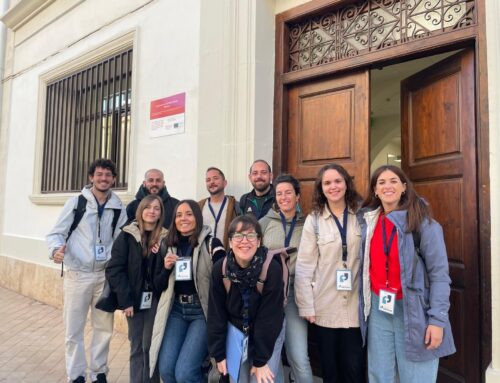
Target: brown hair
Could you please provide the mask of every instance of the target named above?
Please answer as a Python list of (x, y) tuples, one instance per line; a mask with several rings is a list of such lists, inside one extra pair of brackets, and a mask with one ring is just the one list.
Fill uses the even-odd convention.
[(228, 236), (230, 240), (235, 233), (237, 229), (239, 224), (241, 224), (240, 230), (243, 231), (247, 230), (254, 229), (257, 234), (259, 240), (263, 238), (262, 228), (259, 223), (253, 214), (248, 214), (244, 215), (238, 216), (232, 220), (228, 228)]
[(336, 170), (343, 178), (346, 184), (345, 202), (348, 208), (355, 212), (359, 209), (362, 198), (355, 188), (351, 177), (344, 167), (338, 164), (332, 163), (323, 166), (319, 171), (314, 184), (313, 202), (312, 210), (318, 214), (322, 212), (327, 203), (327, 199), (323, 192), (322, 185), (323, 174), (328, 170)]
[(192, 211), (195, 218), (196, 225), (193, 234), (190, 235), (189, 239), (189, 243), (194, 247), (198, 246), (198, 238), (202, 230), (203, 226), (203, 219), (201, 210), (197, 202), (189, 199), (185, 199), (178, 202), (174, 209), (173, 214), (172, 221), (167, 234), (166, 241), (167, 246), (178, 246), (180, 239), (180, 235), (181, 235), (177, 229), (175, 221), (176, 221), (176, 216), (179, 206), (183, 204), (188, 204)]
[(390, 171), (394, 173), (406, 187), (406, 191), (402, 194), (398, 204), (397, 210), (407, 210), (407, 232), (412, 232), (419, 229), (420, 226), (425, 219), (431, 221), (432, 217), (431, 209), (428, 203), (416, 193), (412, 183), (403, 171), (403, 170), (396, 166), (392, 165), (383, 165), (376, 169), (371, 176), (369, 190), (367, 194), (368, 196), (364, 202), (363, 206), (371, 209), (375, 209), (379, 207), (383, 207), (381, 202), (374, 192), (378, 179), (383, 172)]
[[(160, 197), (156, 195), (146, 195), (141, 201), (138, 206), (136, 213), (136, 221), (137, 221), (141, 237), (142, 250), (143, 256), (147, 256), (154, 245), (160, 243), (160, 235), (163, 227), (164, 215), (164, 208), (163, 203)], [(149, 236), (148, 236), (144, 227), (144, 221), (142, 215), (144, 210), (155, 200), (159, 202), (161, 214), (154, 228)]]

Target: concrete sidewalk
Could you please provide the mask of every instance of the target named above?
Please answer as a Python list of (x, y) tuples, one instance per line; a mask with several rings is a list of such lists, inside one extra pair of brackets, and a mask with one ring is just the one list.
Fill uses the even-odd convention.
[[(17, 383), (22, 382), (43, 383), (66, 382), (64, 351), (64, 329), (61, 310), (36, 301), (4, 288), (0, 287), (1, 312), (0, 317), (0, 383)], [(129, 381), (129, 367), (128, 363), (129, 351), (129, 345), (126, 334), (115, 332), (112, 339), (109, 358), (109, 366), (108, 383), (125, 383)], [(86, 344), (88, 349), (90, 326), (86, 326)]]

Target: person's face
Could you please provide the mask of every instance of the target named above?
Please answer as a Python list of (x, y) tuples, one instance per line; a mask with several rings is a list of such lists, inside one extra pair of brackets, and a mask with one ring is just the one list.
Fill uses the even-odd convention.
[(210, 195), (215, 195), (221, 193), (219, 192), (223, 192), (227, 184), (227, 181), (223, 179), (221, 174), (216, 170), (211, 170), (206, 173), (206, 188)]
[(160, 203), (159, 201), (155, 199), (145, 207), (142, 213), (142, 218), (145, 223), (154, 226), (158, 221), (161, 215), (161, 208)]
[(401, 180), (395, 173), (390, 170), (384, 170), (377, 179), (377, 181), (374, 190), (375, 195), (379, 198), (383, 206), (385, 211), (391, 211), (395, 209), (399, 204), (400, 199), (402, 194), (406, 189), (406, 184), (403, 184)]
[[(260, 240), (256, 237), (249, 240), (246, 235), (256, 235), (255, 228), (250, 228), (246, 230), (241, 230), (242, 224), (240, 223), (237, 227), (235, 232), (230, 240), (230, 246), (233, 251), (235, 258), (237, 262), (241, 267), (245, 267), (249, 265), (258, 248), (260, 245)], [(240, 239), (237, 238), (240, 233), (246, 236)], [(238, 235), (235, 237), (236, 233)]]
[(279, 208), (282, 213), (286, 215), (296, 211), (296, 206), (299, 200), (299, 195), (296, 194), (293, 186), (291, 183), (283, 182), (276, 185), (276, 201)]
[(178, 232), (185, 236), (189, 236), (189, 235), (193, 234), (196, 228), (196, 220), (193, 212), (191, 208), (188, 203), (182, 203), (178, 208), (175, 217), (175, 222), (176, 228)]
[(89, 179), (95, 189), (100, 192), (106, 192), (111, 189), (115, 181), (116, 177), (112, 174), (111, 170), (100, 167), (96, 167), (93, 175), (89, 176)]
[(338, 203), (344, 200), (347, 188), (347, 186), (344, 178), (337, 170), (333, 169), (329, 169), (324, 172), (322, 179), (322, 190), (328, 202), (334, 204)]
[(163, 177), (161, 173), (156, 171), (149, 171), (146, 176), (145, 180), (143, 182), (144, 187), (148, 190), (150, 194), (158, 194), (163, 187), (165, 186), (165, 182)]
[(263, 192), (267, 190), (271, 182), (272, 176), (272, 172), (270, 172), (268, 167), (266, 163), (260, 162), (256, 162), (258, 163), (253, 164), (251, 171), (249, 175), (249, 179), (252, 185), (256, 191)]

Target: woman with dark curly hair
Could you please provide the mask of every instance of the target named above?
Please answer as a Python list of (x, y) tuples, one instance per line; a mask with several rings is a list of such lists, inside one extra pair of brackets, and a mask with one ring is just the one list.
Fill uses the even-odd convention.
[(362, 199), (353, 186), (352, 178), (342, 166), (337, 164), (327, 164), (320, 169), (315, 181), (312, 212), (306, 219), (303, 230), (295, 269), (295, 294), (300, 316), (304, 318), (314, 325), (319, 351), (324, 383), (365, 383), (365, 350), (362, 343), (359, 319), (359, 282), (360, 260), (359, 252), (361, 240), (359, 227), (356, 214)]

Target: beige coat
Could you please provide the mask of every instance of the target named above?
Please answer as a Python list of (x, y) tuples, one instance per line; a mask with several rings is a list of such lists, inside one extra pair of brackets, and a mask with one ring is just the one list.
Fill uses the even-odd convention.
[[(207, 318), (209, 289), (212, 269), (212, 260), (204, 240), (211, 231), (208, 226), (204, 225), (198, 240), (199, 245), (193, 250), (193, 275), (195, 275), (194, 283), (198, 294), (205, 317)], [(158, 305), (154, 322), (150, 352), (150, 370), (152, 374), (155, 369), (166, 326), (169, 315), (174, 299), (174, 295), (175, 273), (172, 272), (169, 278), (167, 289), (162, 292)], [(169, 248), (167, 252), (176, 252), (176, 248)]]
[(347, 268), (351, 269), (353, 282), (351, 291), (338, 291), (336, 287), (336, 271), (344, 268), (342, 260), (342, 243), (340, 233), (330, 212), (326, 208), (320, 215), (310, 214), (306, 219), (298, 253), (295, 274), (295, 297), (300, 317), (315, 316), (317, 325), (330, 328), (340, 328), (359, 327), (358, 309), (359, 299), (359, 291), (360, 265), (359, 253), (361, 240), (361, 231), (355, 214), (349, 210), (347, 226), (347, 245), (348, 249)]

